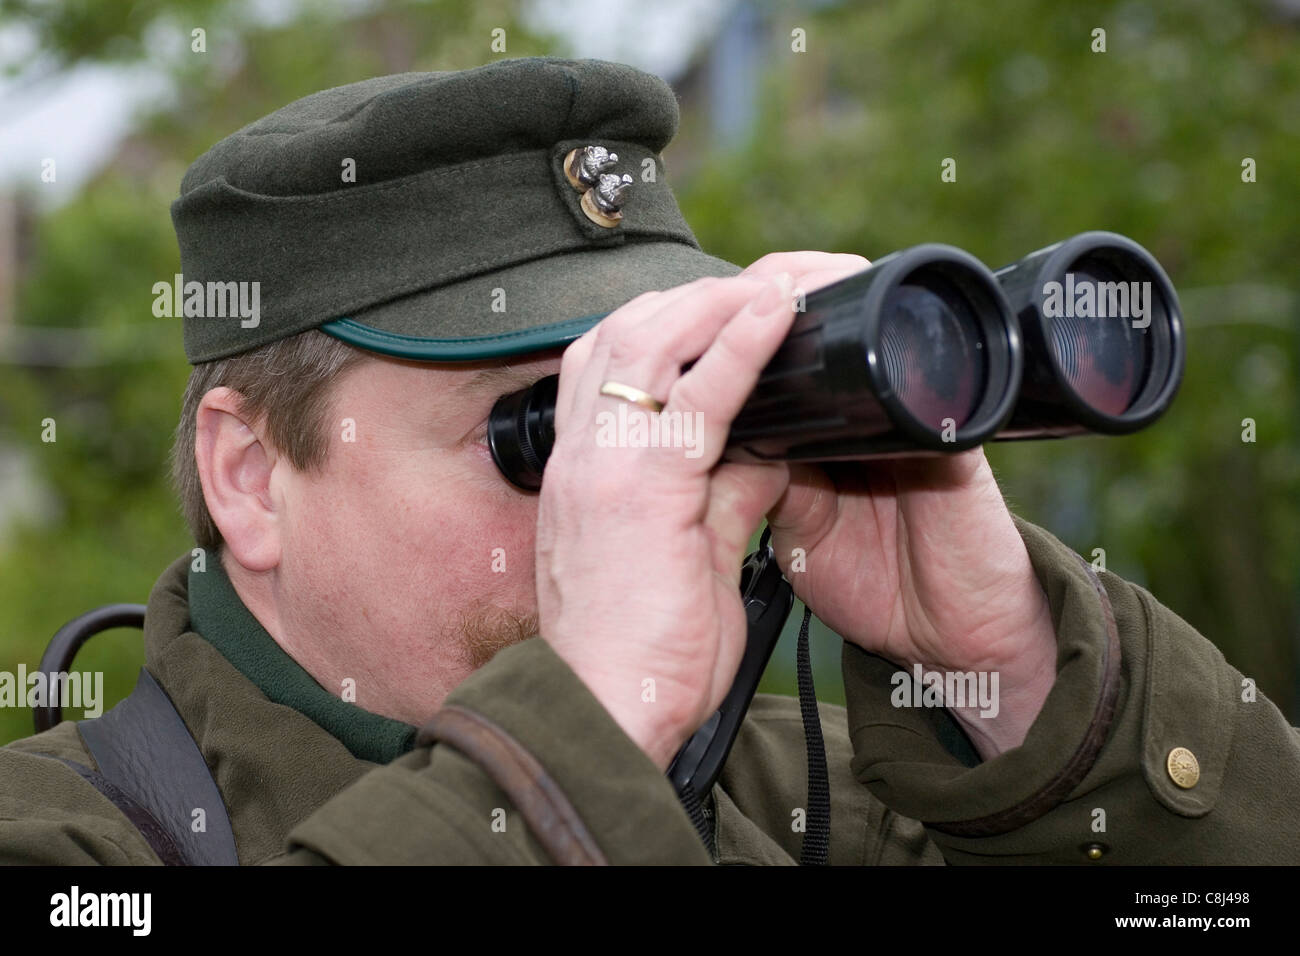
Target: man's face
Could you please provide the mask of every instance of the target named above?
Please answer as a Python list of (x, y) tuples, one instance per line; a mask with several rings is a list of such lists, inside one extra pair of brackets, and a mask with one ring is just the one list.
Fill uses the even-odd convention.
[(355, 681), (357, 706), (417, 725), (429, 719), (447, 693), (500, 648), (536, 634), (534, 555), (537, 496), (519, 491), (504, 480), (491, 459), (486, 437), (487, 416), (497, 398), (560, 370), (559, 350), (510, 362), (435, 365), (375, 357), (356, 366), (334, 383), (327, 463), (320, 473), (298, 473), (281, 460), (275, 470), (273, 497), (282, 504), (280, 565), (272, 579), (279, 641), (329, 692), (341, 692), (347, 677)]

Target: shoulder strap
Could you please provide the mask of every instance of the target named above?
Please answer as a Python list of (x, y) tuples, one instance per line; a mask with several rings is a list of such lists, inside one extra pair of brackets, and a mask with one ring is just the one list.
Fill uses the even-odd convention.
[(129, 794), (117, 787), (104, 777), (84, 765), (69, 759), (47, 755), (71, 768), (114, 803), (140, 833), (165, 866), (187, 866), (187, 861), (166, 830), (148, 810), (136, 802)]
[[(64, 761), (118, 806), (167, 865), (238, 865), (235, 842), (226, 807), (201, 752), (170, 699), (146, 668), (142, 668), (135, 688), (129, 696), (100, 718), (78, 721), (78, 731), (100, 769), (98, 774), (70, 761)], [(194, 810), (202, 809), (205, 828), (201, 833), (193, 830)]]

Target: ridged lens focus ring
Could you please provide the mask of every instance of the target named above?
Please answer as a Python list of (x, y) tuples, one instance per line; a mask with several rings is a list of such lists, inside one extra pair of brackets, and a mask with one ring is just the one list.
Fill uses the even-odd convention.
[(953, 288), (930, 288), (904, 283), (889, 292), (883, 304), (880, 329), (881, 353), (885, 375), (904, 407), (922, 424), (941, 430), (947, 420), (960, 427), (968, 421), (984, 392), (988, 378), (984, 337), (967, 301)]

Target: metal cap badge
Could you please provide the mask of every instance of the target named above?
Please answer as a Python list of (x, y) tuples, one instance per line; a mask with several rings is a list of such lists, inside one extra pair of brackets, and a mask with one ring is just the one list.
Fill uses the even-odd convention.
[(566, 156), (563, 165), (565, 177), (574, 188), (582, 192), (581, 207), (589, 219), (596, 224), (609, 228), (617, 226), (622, 217), (621, 208), (627, 189), (634, 181), (629, 174), (618, 175), (608, 172), (618, 161), (618, 155), (599, 145), (588, 145), (571, 150)]

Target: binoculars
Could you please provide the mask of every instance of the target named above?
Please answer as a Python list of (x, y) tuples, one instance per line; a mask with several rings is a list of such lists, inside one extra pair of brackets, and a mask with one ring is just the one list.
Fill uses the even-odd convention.
[[(1173, 285), (1156, 259), (1132, 239), (1109, 232), (1087, 232), (1037, 251), (994, 273), (968, 253), (948, 245), (924, 244), (887, 255), (862, 271), (803, 296), (794, 324), (732, 424), (723, 459), (831, 461), (957, 452), (989, 441), (1052, 438), (1085, 433), (1126, 434), (1147, 426), (1167, 410), (1182, 379), (1185, 357), (1181, 312)], [(520, 489), (537, 490), (553, 441), (557, 375), (497, 400), (487, 424), (491, 453), (502, 474)]]

